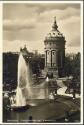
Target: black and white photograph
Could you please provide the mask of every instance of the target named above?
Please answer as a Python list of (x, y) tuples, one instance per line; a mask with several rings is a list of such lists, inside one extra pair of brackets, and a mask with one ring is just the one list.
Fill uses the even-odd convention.
[(3, 30), (2, 37), (3, 35), (2, 44), (2, 103), (2, 123), (26, 123), (30, 124), (34, 123), (43, 124), (41, 123), (62, 124), (60, 123), (68, 124), (72, 124), (74, 123), (79, 124), (82, 122), (83, 94), (83, 80), (82, 69), (83, 47), (82, 34), (83, 22), (82, 18), (83, 14), (83, 9), (82, 7), (83, 3), (79, 1), (60, 1), (40, 1), (20, 2), (14, 1), (16, 2), (3, 2), (2, 7), (3, 5), (2, 12), (2, 32)]

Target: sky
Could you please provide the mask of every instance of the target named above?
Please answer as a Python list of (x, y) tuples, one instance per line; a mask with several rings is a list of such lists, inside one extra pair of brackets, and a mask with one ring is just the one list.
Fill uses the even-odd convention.
[(66, 46), (65, 46), (67, 54), (68, 53), (76, 53), (80, 51), (80, 27), (81, 29), (80, 24), (80, 4), (74, 4), (68, 3), (70, 4), (58, 3), (9, 3), (11, 4), (4, 3), (3, 6), (3, 51), (5, 52), (9, 52), (9, 51), (13, 52), (17, 52), (20, 51), (20, 47), (24, 47), (25, 44), (26, 46), (29, 51), (33, 51), (38, 50), (39, 53), (44, 53), (44, 40), (47, 34), (51, 31), (54, 20), (55, 15), (56, 17), (57, 24), (58, 26), (58, 30), (65, 36), (66, 42)]

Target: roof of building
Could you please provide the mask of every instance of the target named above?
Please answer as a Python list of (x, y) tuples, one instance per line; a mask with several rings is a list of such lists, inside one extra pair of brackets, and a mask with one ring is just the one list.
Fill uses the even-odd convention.
[(55, 40), (61, 38), (65, 39), (63, 38), (65, 38), (61, 32), (60, 34), (60, 30), (59, 32), (58, 27), (56, 21), (56, 17), (54, 17), (54, 22), (52, 26), (52, 30), (49, 32), (45, 38), (45, 42), (47, 40)]

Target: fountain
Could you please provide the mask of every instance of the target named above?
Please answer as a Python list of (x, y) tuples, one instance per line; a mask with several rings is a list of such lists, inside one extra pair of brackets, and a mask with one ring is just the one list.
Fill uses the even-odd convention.
[(27, 84), (29, 81), (27, 77), (28, 74), (27, 67), (26, 63), (23, 56), (22, 57), (22, 53), (20, 53), (18, 63), (18, 83), (16, 91), (15, 103), (12, 103), (11, 105), (12, 109), (17, 110), (22, 110), (23, 108), (23, 110), (28, 108), (28, 106), (26, 102), (27, 98), (31, 96), (31, 91), (30, 87), (31, 86), (27, 87)]
[[(32, 83), (30, 82), (32, 82), (31, 78), (30, 74), (31, 76), (29, 64), (27, 65), (25, 60), (21, 52), (19, 57), (18, 64), (18, 84), (19, 90), (20, 88), (23, 96), (23, 98), (24, 96), (26, 101), (27, 99), (31, 98), (32, 94), (32, 88), (31, 87)], [(18, 93), (17, 91), (16, 96)]]
[(48, 88), (47, 84), (48, 80), (46, 83), (46, 81), (40, 84), (41, 85), (35, 85), (35, 86), (31, 83), (33, 83), (32, 78), (32, 72), (30, 67), (29, 60), (28, 60), (27, 64), (26, 62), (22, 52), (20, 52), (18, 63), (18, 83), (16, 91), (16, 95), (15, 102), (17, 103), (11, 104), (11, 107), (15, 110), (28, 108), (29, 105), (33, 106), (37, 105), (33, 102), (33, 99), (44, 99), (48, 98)]

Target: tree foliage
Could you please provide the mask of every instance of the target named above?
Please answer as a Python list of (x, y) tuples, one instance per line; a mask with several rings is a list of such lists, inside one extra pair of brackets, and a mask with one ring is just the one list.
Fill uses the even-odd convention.
[(73, 76), (77, 79), (80, 79), (80, 53), (76, 53), (78, 54), (74, 54), (71, 58), (71, 55), (66, 56), (65, 59), (65, 68), (64, 66), (65, 75), (68, 76), (72, 75)]

